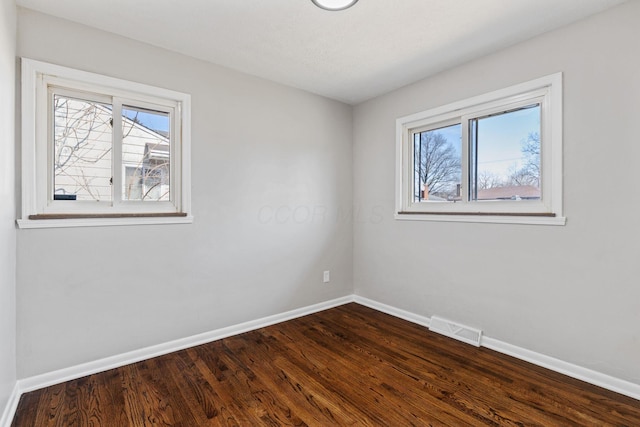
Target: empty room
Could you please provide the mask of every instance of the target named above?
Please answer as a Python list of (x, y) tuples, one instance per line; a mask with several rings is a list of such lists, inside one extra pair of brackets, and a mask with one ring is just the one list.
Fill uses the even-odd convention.
[(634, 0), (0, 0), (0, 427), (45, 426), (369, 425), (374, 426), (579, 426), (640, 426), (640, 193), (638, 182), (640, 91), (640, 1)]

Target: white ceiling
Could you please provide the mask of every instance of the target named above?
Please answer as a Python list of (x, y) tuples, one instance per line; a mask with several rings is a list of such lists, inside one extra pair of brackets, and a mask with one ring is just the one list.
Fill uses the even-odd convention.
[(366, 100), (449, 68), (567, 24), (621, 3), (626, 0), (361, 0), (351, 9), (335, 12), (319, 9), (309, 0), (17, 0), (18, 5), (115, 33), (231, 68), (352, 104)]

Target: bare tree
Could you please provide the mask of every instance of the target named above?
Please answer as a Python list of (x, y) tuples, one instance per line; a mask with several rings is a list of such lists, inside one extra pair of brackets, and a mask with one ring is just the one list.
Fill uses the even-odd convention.
[(477, 189), (488, 189), (502, 186), (503, 182), (500, 176), (487, 170), (483, 170), (478, 174), (477, 181)]
[[(110, 185), (111, 125), (108, 118), (110, 113), (103, 104), (55, 95), (54, 100), (54, 144), (53, 157), (55, 194), (71, 194), (78, 195), (79, 199), (102, 200), (110, 191)], [(105, 168), (104, 163), (110, 165)]]
[(455, 196), (456, 186), (459, 182), (461, 173), (461, 160), (452, 143), (447, 140), (443, 135), (437, 132), (430, 131), (420, 133), (419, 142), (414, 145), (416, 158), (420, 160), (417, 163), (420, 182), (420, 188), (416, 188), (416, 192), (421, 190), (425, 184), (429, 194)]
[(537, 187), (539, 184), (539, 180), (535, 177), (531, 175), (527, 169), (523, 167), (519, 169), (511, 169), (509, 177), (508, 176), (507, 186), (533, 186)]
[[(112, 197), (113, 175), (112, 143), (113, 112), (111, 106), (95, 102), (56, 95), (54, 109), (55, 114), (54, 131), (54, 149), (53, 156), (55, 195), (71, 195), (78, 200), (108, 200)], [(125, 200), (169, 200), (169, 161), (170, 155), (168, 138), (157, 131), (148, 128), (139, 120), (137, 111), (131, 110), (133, 114), (122, 116), (122, 151), (121, 158), (124, 183), (123, 196)]]
[(540, 138), (539, 133), (533, 132), (528, 135), (527, 139), (523, 141), (521, 150), (525, 161), (523, 166), (518, 169), (513, 169), (510, 174), (508, 181), (508, 185), (517, 186), (529, 185), (537, 187), (540, 187)]

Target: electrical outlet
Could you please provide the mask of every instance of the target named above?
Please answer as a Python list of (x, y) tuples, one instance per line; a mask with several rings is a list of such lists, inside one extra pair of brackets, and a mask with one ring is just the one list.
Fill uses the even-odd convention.
[(330, 282), (330, 271), (324, 271), (323, 276), (323, 282), (326, 283)]

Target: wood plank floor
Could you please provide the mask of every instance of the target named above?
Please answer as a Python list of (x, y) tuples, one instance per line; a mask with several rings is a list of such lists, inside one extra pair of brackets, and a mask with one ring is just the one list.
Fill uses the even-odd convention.
[(12, 426), (204, 426), (217, 425), (240, 426), (336, 426), (343, 425), (398, 426), (453, 426), (504, 425), (527, 426), (640, 426), (640, 401), (593, 386), (483, 348), (479, 349), (432, 333), (425, 328), (356, 304), (346, 305), (283, 323), (25, 394), (21, 398)]

